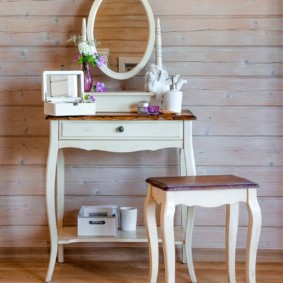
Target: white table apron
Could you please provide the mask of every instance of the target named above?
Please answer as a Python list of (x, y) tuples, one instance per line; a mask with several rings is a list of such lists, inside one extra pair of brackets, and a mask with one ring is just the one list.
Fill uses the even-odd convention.
[[(87, 150), (100, 150), (112, 152), (131, 152), (145, 150), (155, 150), (167, 148), (175, 148), (180, 149), (180, 175), (196, 175), (192, 139), (192, 122), (195, 118), (192, 114), (190, 119), (176, 119), (171, 120), (157, 119), (153, 120), (133, 119), (127, 120), (123, 119), (107, 120), (89, 120), (77, 119), (79, 120), (50, 119), (50, 139), (46, 170), (46, 203), (51, 245), (48, 269), (45, 282), (51, 282), (52, 275), (54, 270), (57, 254), (59, 262), (64, 262), (63, 245), (78, 242), (147, 242), (147, 238), (145, 232), (135, 239), (127, 238), (127, 234), (122, 232), (118, 237), (87, 237), (81, 238), (76, 235), (70, 227), (63, 227), (64, 207), (64, 161), (63, 148), (77, 148)], [(182, 224), (185, 228), (187, 215), (187, 211), (184, 207), (182, 211)], [(189, 211), (191, 221), (193, 226), (194, 209), (192, 207)], [(186, 241), (191, 242), (192, 228), (186, 235)], [(55, 207), (55, 186), (57, 189), (57, 215)], [(183, 257), (185, 260), (185, 251), (183, 247)]]

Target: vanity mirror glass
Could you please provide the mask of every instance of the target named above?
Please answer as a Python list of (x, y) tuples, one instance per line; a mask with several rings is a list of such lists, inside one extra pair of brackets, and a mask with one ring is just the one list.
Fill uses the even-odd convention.
[(113, 78), (121, 80), (131, 78), (144, 68), (150, 57), (154, 46), (155, 34), (155, 27), (153, 14), (150, 6), (147, 0), (130, 0), (126, 1), (112, 0), (95, 0), (92, 6), (88, 17), (87, 30), (87, 35), (89, 40), (95, 39), (101, 43), (98, 47), (99, 52), (108, 58), (107, 64), (101, 67), (101, 70), (107, 75)]

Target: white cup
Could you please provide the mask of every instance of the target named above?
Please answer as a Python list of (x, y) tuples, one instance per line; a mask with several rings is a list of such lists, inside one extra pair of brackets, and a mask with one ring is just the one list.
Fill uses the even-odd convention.
[(131, 207), (120, 207), (120, 226), (121, 230), (128, 231), (132, 231), (136, 230), (137, 220), (137, 208)]
[(182, 92), (177, 90), (169, 90), (171, 91), (167, 91), (164, 95), (164, 109), (175, 113), (180, 113), (182, 108)]

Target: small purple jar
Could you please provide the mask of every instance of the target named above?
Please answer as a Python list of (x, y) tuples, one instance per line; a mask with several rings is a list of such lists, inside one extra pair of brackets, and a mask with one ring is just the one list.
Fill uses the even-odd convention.
[(138, 103), (138, 114), (148, 114), (148, 110), (149, 104), (147, 101), (142, 101)]
[(159, 106), (155, 105), (150, 105), (148, 108), (148, 113), (151, 114), (159, 114)]

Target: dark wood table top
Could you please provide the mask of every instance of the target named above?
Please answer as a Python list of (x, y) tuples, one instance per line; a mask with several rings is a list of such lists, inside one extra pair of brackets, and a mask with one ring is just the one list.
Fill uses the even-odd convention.
[(47, 116), (46, 119), (49, 120), (68, 120), (72, 121), (79, 120), (86, 120), (90, 121), (95, 120), (101, 121), (106, 120), (104, 121), (113, 120), (195, 120), (197, 119), (195, 115), (191, 112), (188, 110), (181, 110), (183, 111), (179, 114), (166, 113), (156, 114), (139, 114), (135, 112), (97, 112), (95, 115), (91, 116)]

